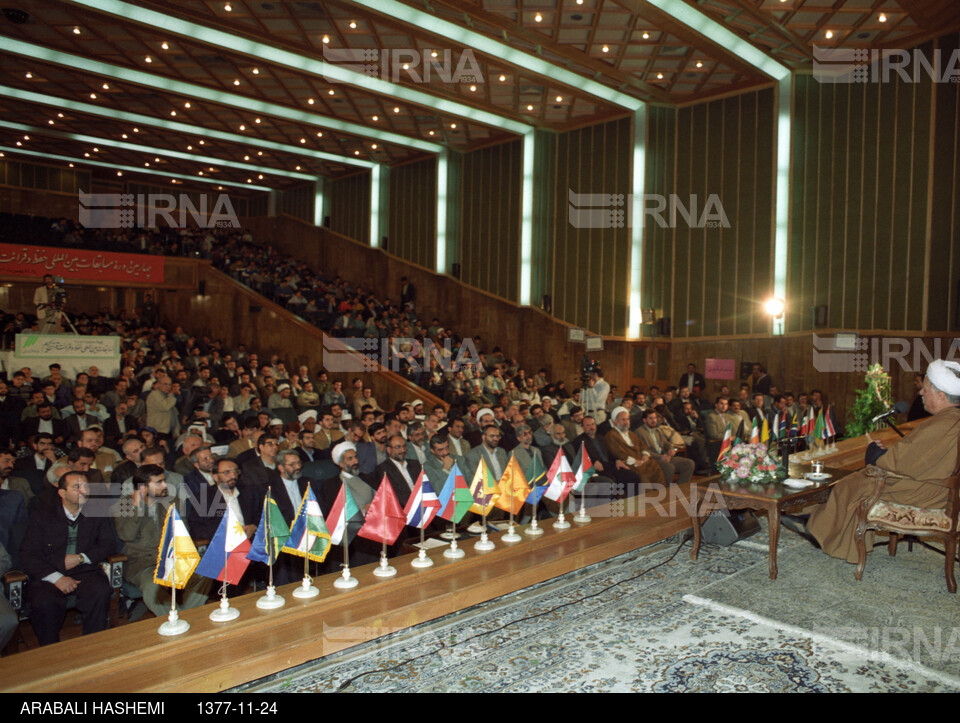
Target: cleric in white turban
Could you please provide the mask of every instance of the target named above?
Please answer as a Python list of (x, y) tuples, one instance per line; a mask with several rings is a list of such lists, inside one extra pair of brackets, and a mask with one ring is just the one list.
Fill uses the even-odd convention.
[(343, 455), (347, 450), (357, 451), (355, 443), (348, 441), (344, 441), (333, 447), (332, 454), (332, 460), (336, 465), (340, 466)]
[[(924, 406), (932, 416), (920, 422), (900, 441), (874, 442), (884, 452), (874, 464), (889, 473), (879, 500), (928, 509), (944, 508), (950, 490), (938, 484), (952, 475), (957, 467), (960, 422), (960, 364), (937, 360), (929, 365), (921, 390)], [(806, 527), (827, 554), (855, 563), (859, 562), (856, 544), (856, 515), (858, 506), (871, 498), (874, 488), (872, 480), (862, 471), (848, 475), (835, 484), (827, 502), (814, 508)], [(868, 534), (865, 541), (868, 552), (872, 547), (872, 534)]]

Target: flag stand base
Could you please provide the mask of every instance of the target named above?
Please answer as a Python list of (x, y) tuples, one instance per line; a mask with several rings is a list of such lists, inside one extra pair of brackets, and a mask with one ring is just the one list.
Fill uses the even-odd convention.
[(524, 530), (524, 534), (530, 536), (539, 536), (544, 534), (544, 529), (538, 526), (538, 522), (535, 518), (528, 527)]
[(319, 595), (319, 590), (311, 584), (313, 580), (308, 576), (304, 576), (301, 586), (297, 587), (292, 593), (294, 597), (303, 599), (306, 598), (311, 598)]
[(486, 531), (481, 534), (480, 540), (475, 543), (474, 548), (480, 551), (487, 551), (495, 549), (495, 544), (491, 541), (488, 538)]
[(521, 541), (522, 537), (516, 533), (514, 525), (511, 523), (508, 528), (508, 532), (501, 537), (501, 540), (504, 542), (513, 543)]
[(467, 529), (468, 532), (472, 534), (480, 534), (485, 532), (485, 525), (478, 521), (471, 524)]
[(187, 621), (179, 619), (176, 610), (171, 610), (167, 621), (162, 624), (158, 630), (159, 634), (163, 636), (174, 636), (182, 634), (186, 632), (190, 629), (190, 625)]
[(418, 556), (411, 562), (412, 567), (417, 568), (426, 568), (432, 566), (434, 563), (431, 558), (427, 556), (425, 550), (421, 549)]
[(334, 583), (335, 588), (347, 589), (355, 587), (359, 584), (359, 581), (351, 576), (349, 567), (344, 566), (342, 576), (337, 579)]
[(553, 525), (554, 529), (561, 530), (569, 529), (571, 526), (570, 522), (566, 521), (565, 516), (562, 511)]
[(449, 547), (445, 549), (443, 555), (449, 559), (458, 559), (465, 556), (465, 552), (462, 548), (458, 548), (456, 544), (456, 540), (454, 539)]
[(587, 513), (584, 507), (581, 507), (580, 509), (574, 517), (574, 522), (582, 524), (586, 524), (591, 523), (592, 519)]
[(457, 532), (453, 532), (445, 531), (440, 534), (439, 536), (441, 539), (449, 541), (452, 540), (460, 539), (461, 535)]
[(397, 569), (389, 565), (387, 557), (382, 555), (381, 557), (379, 566), (373, 571), (373, 574), (378, 577), (394, 577), (397, 573)]
[(261, 609), (274, 609), (282, 607), (285, 603), (285, 600), (282, 596), (276, 595), (275, 586), (271, 585), (267, 587), (267, 594), (257, 600), (256, 606)]
[(228, 598), (222, 598), (218, 608), (209, 614), (209, 619), (215, 622), (226, 622), (237, 618), (240, 614), (239, 610), (230, 606)]

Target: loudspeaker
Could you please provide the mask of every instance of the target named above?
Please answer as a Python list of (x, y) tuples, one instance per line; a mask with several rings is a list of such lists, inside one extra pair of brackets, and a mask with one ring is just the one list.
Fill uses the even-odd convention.
[(205, 290), (206, 284), (205, 280), (202, 279), (198, 281), (198, 295), (203, 296), (205, 295)]
[(665, 317), (657, 320), (658, 335), (662, 337), (669, 337), (671, 334), (671, 317)]
[(459, 280), (461, 277), (461, 267), (460, 263), (454, 263), (451, 267), (451, 276), (454, 278)]
[(822, 328), (828, 325), (828, 305), (818, 305), (812, 307), (812, 323), (814, 328)]
[(385, 250), (388, 248), (389, 241), (387, 236), (383, 236), (381, 239), (381, 248)]
[(547, 313), (552, 315), (552, 296), (548, 294), (543, 294), (542, 300), (541, 309)]
[(733, 511), (726, 514), (724, 510), (718, 510), (710, 514), (701, 527), (702, 541), (719, 546), (728, 546), (740, 540), (745, 539), (759, 532), (760, 528), (758, 520), (753, 512), (748, 510)]
[(323, 217), (323, 226), (327, 228), (329, 228), (330, 227), (331, 217), (328, 215)]

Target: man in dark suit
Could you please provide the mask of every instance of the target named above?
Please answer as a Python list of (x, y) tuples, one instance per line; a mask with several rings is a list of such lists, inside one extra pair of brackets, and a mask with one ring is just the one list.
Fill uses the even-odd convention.
[(246, 494), (251, 494), (257, 499), (256, 518), (258, 524), (263, 508), (263, 500), (267, 489), (279, 480), (279, 473), (276, 468), (276, 459), (279, 443), (277, 438), (264, 433), (257, 441), (257, 456), (241, 464), (241, 478), (239, 484)]
[(125, 400), (117, 403), (114, 409), (114, 414), (104, 422), (104, 436), (108, 446), (117, 449), (125, 438), (137, 435), (139, 425), (136, 418), (128, 413), (128, 406)]
[(67, 428), (67, 435), (66, 439), (71, 442), (75, 442), (79, 440), (82, 431), (92, 426), (99, 425), (101, 421), (96, 417), (86, 413), (86, 407), (85, 402), (81, 399), (74, 399), (72, 403), (74, 414), (67, 416), (64, 422)]
[(696, 364), (690, 363), (687, 368), (687, 372), (681, 377), (677, 385), (678, 388), (686, 387), (690, 391), (692, 391), (694, 386), (699, 386), (701, 390), (706, 388), (704, 377), (696, 371)]
[[(387, 448), (388, 459), (376, 468), (374, 489), (378, 489), (384, 476), (386, 476), (395, 494), (401, 508), (406, 506), (422, 468), (419, 461), (411, 459), (406, 459), (407, 443), (401, 435), (394, 435), (388, 441)], [(395, 542), (388, 549), (388, 556), (392, 557), (399, 554), (406, 538), (406, 527)]]
[[(287, 525), (291, 526), (298, 512), (303, 496), (309, 487), (313, 487), (314, 495), (319, 499), (319, 490), (313, 481), (301, 475), (303, 464), (295, 449), (280, 450), (276, 456), (276, 476), (271, 478), (269, 483), (271, 496), (275, 501)], [(274, 566), (273, 575), (275, 585), (281, 585), (299, 581), (303, 576), (303, 560), (292, 555), (282, 555)]]
[(63, 420), (54, 418), (52, 405), (48, 402), (44, 401), (37, 406), (37, 416), (28, 418), (21, 423), (20, 428), (21, 438), (25, 439), (34, 434), (41, 432), (51, 434), (55, 445), (61, 445), (68, 437), (68, 428)]
[(21, 548), (21, 560), (24, 570), (31, 578), (27, 593), (31, 608), (30, 619), (41, 646), (59, 641), (59, 632), (66, 615), (68, 597), (76, 597), (76, 607), (83, 615), (83, 635), (100, 631), (107, 627), (107, 616), (112, 589), (98, 565), (116, 550), (116, 542), (108, 517), (87, 518), (81, 510), (90, 492), (86, 473), (70, 471), (62, 476), (59, 485), (59, 495), (63, 503), (54, 507), (39, 507), (31, 518)]

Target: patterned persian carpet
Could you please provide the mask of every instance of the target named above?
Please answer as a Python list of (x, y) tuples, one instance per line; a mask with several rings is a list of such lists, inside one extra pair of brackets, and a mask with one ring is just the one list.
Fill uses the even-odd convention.
[(892, 561), (882, 547), (870, 556), (863, 582), (856, 583), (851, 566), (823, 555), (793, 533), (781, 530), (778, 581), (769, 581), (766, 532), (726, 548), (704, 546), (696, 563), (689, 559), (691, 542), (667, 541), (624, 555), (237, 688), (235, 692), (323, 692), (336, 690), (382, 692), (474, 691), (827, 692), (957, 691), (960, 687), (960, 608), (945, 588), (942, 556), (917, 547), (909, 554), (904, 547)]

